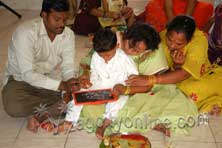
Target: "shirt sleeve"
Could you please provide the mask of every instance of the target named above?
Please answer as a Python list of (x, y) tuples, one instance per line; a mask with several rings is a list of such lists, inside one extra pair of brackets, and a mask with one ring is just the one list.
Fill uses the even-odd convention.
[[(74, 77), (74, 63), (75, 49), (74, 44), (75, 46), (75, 40), (74, 33), (70, 31), (70, 32), (69, 36), (68, 34), (62, 45), (63, 50), (62, 55), (62, 64), (61, 62), (62, 74), (63, 80), (65, 81), (69, 80), (69, 79)], [(77, 70), (76, 72), (78, 72)]]
[(20, 27), (20, 28), (17, 29), (13, 35), (12, 40), (11, 47), (12, 45), (15, 53), (15, 57), (18, 64), (22, 79), (24, 81), (28, 83), (33, 86), (40, 87), (51, 90), (57, 90), (58, 87), (60, 83), (60, 81), (52, 79), (44, 75), (37, 73), (33, 70), (33, 63), (34, 43), (34, 37), (32, 33), (31, 33), (27, 30)]
[(203, 33), (199, 32), (196, 36), (195, 34), (191, 42), (185, 47), (187, 52), (185, 53), (186, 57), (184, 65), (182, 67), (183, 69), (192, 75), (195, 79), (199, 79), (205, 72), (206, 68), (207, 65), (208, 67), (208, 54), (207, 56), (208, 44), (207, 39), (204, 35)]

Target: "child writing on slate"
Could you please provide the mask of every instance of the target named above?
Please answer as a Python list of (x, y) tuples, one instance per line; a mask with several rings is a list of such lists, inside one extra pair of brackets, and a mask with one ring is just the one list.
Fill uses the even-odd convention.
[[(114, 102), (110, 102), (106, 104), (105, 111), (104, 116), (103, 114), (104, 120), (102, 126), (98, 127), (96, 131), (96, 136), (100, 139), (102, 139), (105, 130), (112, 122), (117, 116), (119, 110), (123, 107), (127, 100), (130, 91), (128, 86), (123, 90), (118, 90), (117, 85), (121, 84), (125, 85), (124, 81), (128, 79), (129, 76), (134, 74), (137, 75), (138, 73), (137, 68), (135, 64), (132, 59), (125, 54), (123, 50), (118, 47), (116, 34), (106, 27), (105, 29), (102, 29), (95, 33), (93, 40), (93, 47), (95, 51), (92, 57), (91, 63), (90, 67), (91, 67), (90, 81), (91, 86), (88, 86), (88, 90), (114, 88), (113, 93), (119, 96), (118, 100)], [(81, 111), (83, 106), (81, 105), (76, 106), (72, 100), (68, 105), (68, 110), (66, 115), (65, 120), (66, 125), (75, 126), (79, 119)], [(124, 95), (118, 95), (118, 91), (124, 92)], [(63, 123), (59, 129), (65, 128)]]

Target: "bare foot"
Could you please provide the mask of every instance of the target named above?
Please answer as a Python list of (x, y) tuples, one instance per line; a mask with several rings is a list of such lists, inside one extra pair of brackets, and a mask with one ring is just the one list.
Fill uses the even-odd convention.
[(52, 132), (54, 130), (55, 126), (54, 124), (48, 121), (48, 122), (43, 123), (45, 122), (41, 123), (40, 127), (41, 125), (41, 128), (45, 129), (47, 132)]
[(102, 140), (104, 136), (104, 134), (106, 127), (105, 129), (102, 125), (100, 128), (99, 126), (96, 130), (96, 135), (98, 139)]
[(102, 140), (103, 139), (105, 130), (112, 122), (111, 120), (106, 118), (103, 122), (103, 124), (99, 127), (97, 127), (96, 131), (96, 135), (98, 139)]
[(38, 129), (38, 128), (40, 125), (39, 121), (33, 116), (32, 116), (28, 118), (27, 125), (27, 129), (32, 132), (35, 133), (37, 133)]
[(155, 126), (154, 129), (155, 130), (161, 132), (166, 136), (170, 137), (170, 129), (165, 127), (165, 125), (163, 124), (159, 124)]
[(72, 122), (66, 121), (65, 121), (59, 125), (58, 128), (58, 132), (60, 133), (65, 132), (71, 129), (73, 125)]

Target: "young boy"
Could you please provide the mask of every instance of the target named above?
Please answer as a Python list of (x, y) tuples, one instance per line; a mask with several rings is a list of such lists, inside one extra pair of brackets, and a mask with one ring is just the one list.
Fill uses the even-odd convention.
[[(93, 39), (93, 46), (95, 51), (92, 57), (91, 63), (90, 68), (91, 66), (91, 73), (90, 77), (91, 85), (89, 89), (95, 89), (114, 88), (118, 84), (125, 84), (124, 81), (128, 79), (128, 76), (138, 73), (136, 66), (132, 59), (131, 59), (118, 47), (116, 34), (109, 29), (100, 29), (95, 35)], [(125, 95), (119, 96), (118, 100), (114, 102), (107, 103), (104, 115), (104, 121), (101, 127), (97, 127), (96, 136), (100, 139), (102, 139), (105, 130), (112, 122), (117, 116), (119, 110), (123, 107), (125, 103), (128, 98), (127, 94), (130, 93), (128, 89), (124, 90)], [(69, 105), (65, 120), (66, 122), (71, 123), (75, 126), (79, 118), (83, 106), (77, 106), (72, 102), (70, 102)]]

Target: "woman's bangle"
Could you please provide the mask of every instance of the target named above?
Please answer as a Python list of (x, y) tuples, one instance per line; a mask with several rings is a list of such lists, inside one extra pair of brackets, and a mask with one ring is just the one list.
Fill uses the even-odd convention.
[(130, 86), (126, 86), (126, 91), (125, 89), (124, 95), (129, 95), (130, 91)]
[(151, 75), (149, 76), (148, 77), (148, 86), (154, 86), (152, 85), (156, 84), (157, 80), (156, 76), (152, 75)]

